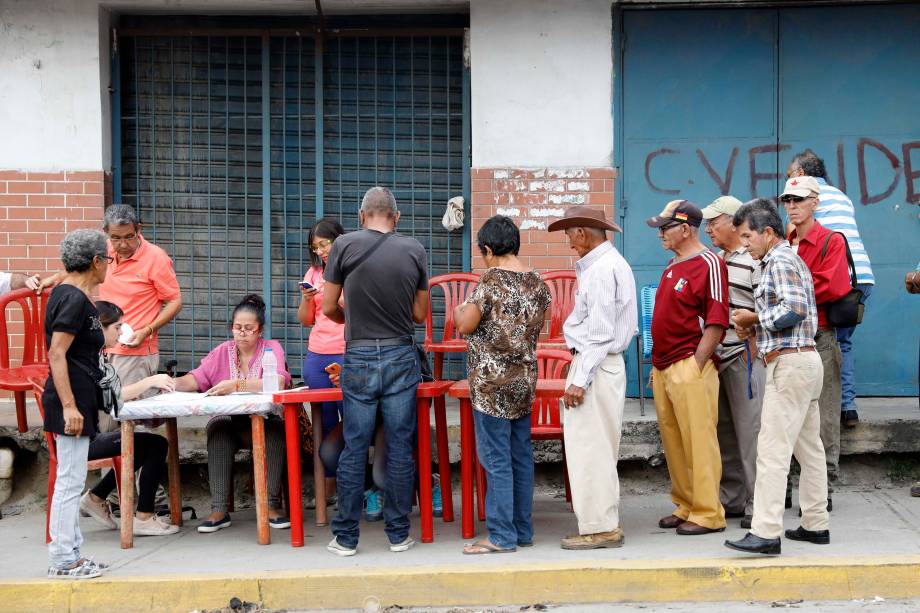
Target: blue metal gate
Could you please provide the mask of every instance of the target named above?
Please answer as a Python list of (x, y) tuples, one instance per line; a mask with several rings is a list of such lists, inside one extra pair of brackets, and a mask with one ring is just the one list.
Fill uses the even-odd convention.
[[(668, 200), (685, 197), (703, 205), (728, 192), (745, 201), (756, 196), (775, 197), (793, 154), (809, 146), (826, 160), (832, 182), (846, 191), (855, 203), (860, 230), (873, 264), (877, 283), (863, 323), (855, 336), (857, 393), (867, 395), (913, 395), (917, 390), (915, 365), (920, 305), (903, 291), (903, 274), (920, 260), (920, 127), (915, 116), (920, 104), (920, 38), (920, 7), (913, 5), (804, 8), (625, 10), (615, 13), (618, 66), (616, 117), (617, 132), (616, 163), (622, 170), (618, 187), (625, 255), (634, 267), (639, 285), (656, 282), (669, 255), (661, 249), (655, 232), (645, 226), (644, 220), (659, 211)], [(635, 368), (631, 368), (630, 391), (636, 394)]]
[(469, 269), (468, 231), (447, 233), (439, 223), (448, 198), (468, 194), (469, 161), (468, 78), (462, 60), (462, 31), (342, 35), (326, 38), (265, 32), (259, 35), (193, 36), (129, 36), (120, 41), (115, 61), (115, 199), (138, 207), (148, 238), (164, 247), (173, 256), (186, 306), (162, 338), (162, 354), (178, 360), (180, 370), (187, 370), (225, 336), (230, 306), (246, 292), (261, 292), (269, 306), (268, 334), (285, 345), (290, 367), (298, 373), (307, 335), (296, 316), (300, 296), (297, 284), (309, 264), (307, 231), (318, 216), (337, 216), (348, 231), (357, 228), (357, 210), (364, 191), (375, 183), (392, 187), (402, 212), (400, 231), (417, 237), (428, 250), (430, 274)]

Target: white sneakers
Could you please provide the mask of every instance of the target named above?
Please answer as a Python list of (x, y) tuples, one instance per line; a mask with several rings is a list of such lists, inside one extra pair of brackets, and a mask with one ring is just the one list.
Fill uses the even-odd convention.
[(105, 501), (97, 502), (91, 497), (90, 491), (86, 491), (80, 499), (80, 510), (106, 528), (114, 530), (118, 527), (111, 514), (109, 507)]
[(162, 536), (174, 534), (179, 531), (180, 527), (167, 522), (154, 515), (144, 521), (135, 516), (133, 522), (133, 531), (135, 536)]
[[(118, 529), (118, 525), (112, 516), (108, 504), (104, 501), (98, 502), (92, 498), (88, 490), (80, 499), (80, 510), (106, 528), (113, 530)], [(138, 536), (163, 536), (178, 533), (179, 527), (169, 523), (155, 515), (145, 520), (135, 517), (133, 521), (133, 533)]]

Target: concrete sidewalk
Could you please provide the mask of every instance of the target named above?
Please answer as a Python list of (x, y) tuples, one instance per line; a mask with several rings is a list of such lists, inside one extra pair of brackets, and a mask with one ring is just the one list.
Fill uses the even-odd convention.
[[(761, 558), (732, 553), (721, 542), (745, 534), (732, 519), (726, 532), (697, 537), (683, 537), (656, 527), (658, 518), (673, 510), (666, 493), (624, 497), (621, 508), (626, 544), (621, 549), (574, 552), (559, 549), (559, 538), (575, 530), (575, 519), (564, 500), (542, 495), (535, 501), (536, 545), (509, 555), (462, 556), (458, 520), (452, 524), (435, 523), (435, 544), (418, 544), (406, 553), (389, 553), (382, 523), (363, 524), (358, 556), (339, 558), (324, 550), (331, 532), (312, 525), (312, 512), (306, 512), (306, 547), (291, 549), (288, 531), (273, 531), (271, 546), (257, 546), (253, 511), (234, 512), (232, 527), (215, 534), (198, 534), (190, 521), (177, 536), (137, 538), (133, 550), (120, 550), (117, 531), (108, 531), (83, 518), (84, 553), (113, 566), (105, 577), (77, 583), (45, 580), (44, 513), (30, 512), (0, 520), (0, 600), (8, 610), (121, 611), (182, 611), (223, 606), (234, 596), (272, 608), (361, 608), (370, 596), (384, 605), (433, 606), (527, 603), (748, 600), (890, 598), (920, 598), (920, 498), (910, 498), (907, 489), (839, 489), (835, 494), (831, 525), (832, 543), (824, 547), (784, 540), (781, 558)], [(786, 512), (786, 528), (799, 525), (794, 508)], [(418, 515), (412, 514), (413, 534), (418, 539)]]

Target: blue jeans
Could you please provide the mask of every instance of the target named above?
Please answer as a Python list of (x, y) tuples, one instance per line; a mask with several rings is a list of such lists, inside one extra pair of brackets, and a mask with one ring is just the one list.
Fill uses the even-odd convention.
[[(333, 387), (325, 368), (334, 363), (343, 364), (343, 355), (321, 354), (308, 352), (304, 359), (302, 375), (306, 385), (312, 389), (325, 389)], [(326, 438), (338, 424), (342, 408), (342, 402), (323, 402), (322, 407), (322, 439)], [(335, 475), (334, 471), (326, 469), (326, 476), (331, 477)]]
[(340, 544), (348, 548), (356, 547), (359, 539), (359, 521), (362, 515), (368, 450), (374, 435), (377, 410), (382, 414), (386, 453), (386, 478), (383, 514), (387, 537), (393, 545), (406, 539), (409, 532), (409, 519), (414, 493), (414, 445), (416, 425), (416, 392), (421, 376), (415, 346), (363, 347), (346, 350), (341, 380), (344, 400), (343, 415), (343, 431), (345, 447), (340, 457), (337, 472), (338, 513), (331, 526)]
[(57, 465), (56, 477), (50, 512), (49, 528), (51, 540), (48, 546), (50, 565), (58, 569), (62, 569), (81, 559), (80, 549), (84, 539), (80, 529), (80, 517), (79, 506), (81, 496), (87, 475), (87, 462), (90, 440), (88, 436), (74, 436), (56, 435)]
[(491, 543), (501, 548), (510, 548), (531, 543), (533, 539), (532, 510), (534, 479), (534, 465), (531, 438), (531, 419), (529, 415), (512, 420), (495, 417), (473, 410), (476, 437), (477, 453), (487, 476), (486, 503), (486, 523)]
[[(851, 339), (856, 327), (836, 328), (836, 334), (842, 357), (841, 370), (841, 411), (852, 410), (856, 409), (855, 375), (854, 356), (852, 352), (852, 344)], [(863, 292), (862, 303), (866, 303), (874, 287), (872, 284), (857, 284), (857, 288)]]

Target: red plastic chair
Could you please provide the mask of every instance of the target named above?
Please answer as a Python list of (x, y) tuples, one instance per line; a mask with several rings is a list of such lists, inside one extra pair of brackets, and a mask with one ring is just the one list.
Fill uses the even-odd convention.
[[(559, 399), (536, 398), (532, 406), (531, 423), (531, 440), (559, 440), (562, 446), (562, 452), (566, 501), (571, 503), (571, 494), (565, 455), (564, 433), (560, 415)], [(537, 349), (538, 379), (565, 379), (572, 359), (572, 354), (568, 351), (553, 349)], [(474, 462), (474, 473), (477, 501), (477, 510), (480, 521), (485, 521), (485, 503), (486, 475), (477, 457)]]
[(549, 331), (549, 338), (540, 345), (548, 348), (566, 345), (563, 333), (563, 324), (574, 308), (576, 291), (576, 276), (574, 270), (552, 270), (541, 273), (541, 275), (549, 290), (552, 298)]
[[(32, 389), (32, 380), (45, 381), (48, 375), (48, 362), (44, 334), (44, 326), (45, 310), (50, 290), (46, 290), (40, 295), (25, 287), (0, 297), (0, 389), (14, 392), (18, 428), (21, 433), (28, 432), (25, 401), (25, 394)], [(20, 366), (11, 367), (10, 322), (8, 318), (8, 308), (12, 305), (20, 310), (22, 315), (23, 345)]]
[[(50, 531), (50, 513), (56, 478), (57, 462), (55, 434), (44, 432), (49, 450), (49, 464), (46, 511), (46, 544), (51, 542)], [(87, 462), (87, 470), (99, 470), (110, 468), (115, 471), (116, 486), (121, 499), (121, 455)], [(41, 397), (44, 390), (43, 386), (35, 381), (30, 381), (40, 414), (44, 419), (44, 411)]]
[(433, 375), (435, 380), (442, 380), (444, 353), (464, 353), (468, 350), (466, 340), (460, 337), (455, 328), (453, 313), (454, 308), (465, 300), (473, 290), (478, 282), (480, 275), (476, 273), (461, 272), (441, 275), (430, 278), (429, 283), (429, 292), (437, 287), (444, 293), (444, 324), (438, 341), (434, 339), (432, 304), (431, 295), (429, 294), (429, 306), (426, 322), (426, 328), (424, 344), (424, 349), (434, 355)]

